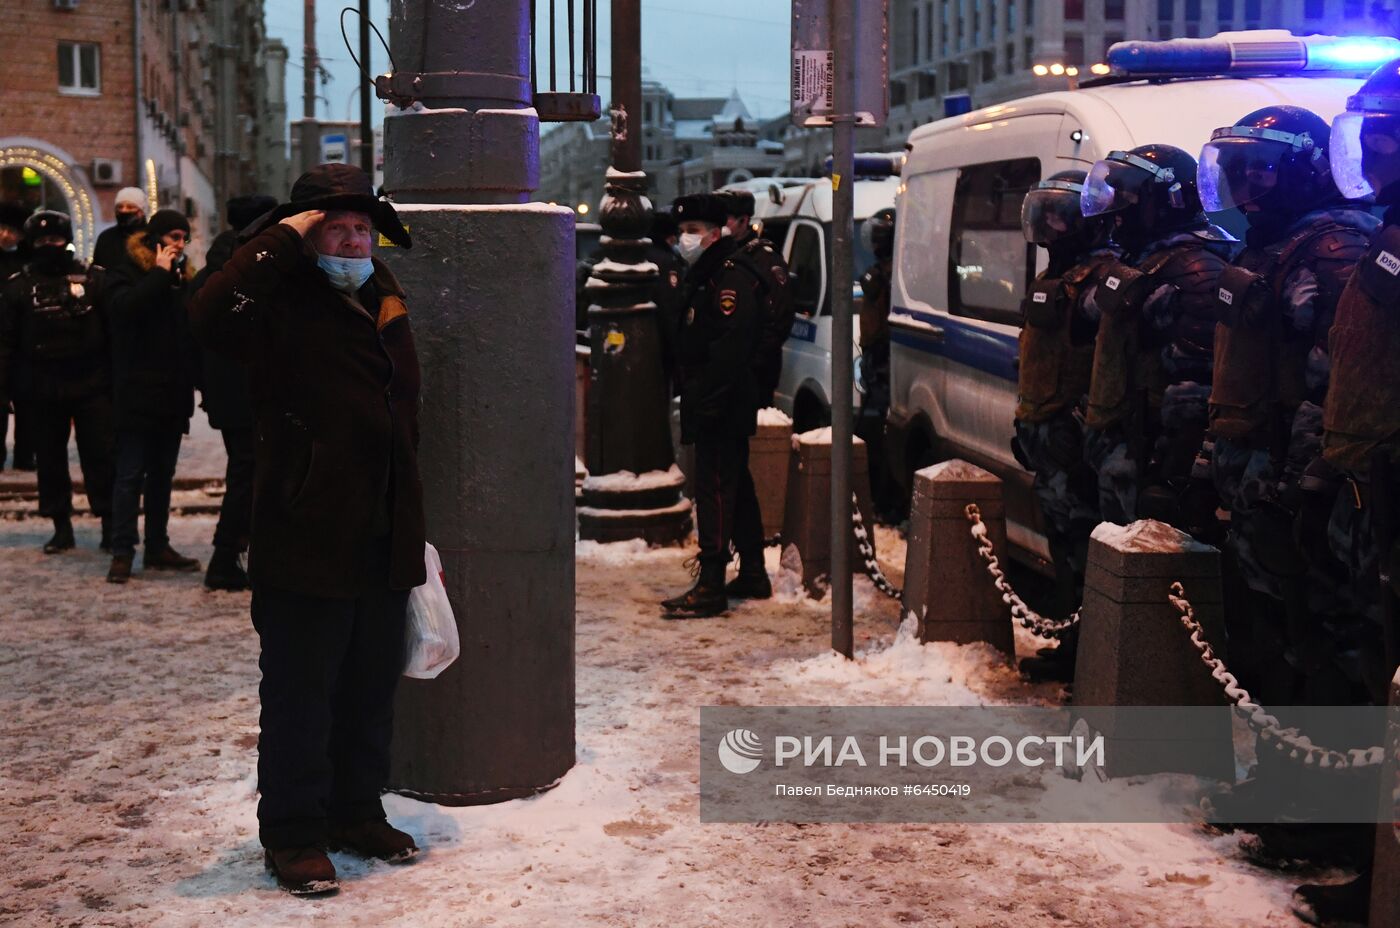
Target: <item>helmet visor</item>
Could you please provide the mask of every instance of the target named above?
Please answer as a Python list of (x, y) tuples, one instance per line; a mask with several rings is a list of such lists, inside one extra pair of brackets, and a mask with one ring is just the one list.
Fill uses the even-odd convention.
[(1197, 173), (1198, 190), (1205, 212), (1217, 212), (1227, 210), (1258, 200), (1277, 187), (1282, 161), (1293, 149), (1284, 142), (1238, 137), (1225, 137), (1211, 141), (1203, 147)]
[(1342, 194), (1349, 199), (1358, 199), (1366, 197), (1374, 193), (1372, 186), (1363, 174), (1363, 158), (1362, 129), (1366, 114), (1362, 112), (1345, 112), (1336, 117), (1331, 127), (1329, 152), (1331, 170), (1334, 181)]
[(1140, 201), (1142, 189), (1152, 181), (1152, 177), (1145, 171), (1130, 164), (1109, 158), (1095, 162), (1087, 177), (1081, 197), (1081, 213), (1086, 218), (1127, 209)]
[(1046, 245), (1075, 233), (1083, 227), (1081, 208), (1082, 185), (1064, 181), (1046, 181), (1027, 192), (1022, 205), (1021, 219), (1024, 236), (1028, 242)]

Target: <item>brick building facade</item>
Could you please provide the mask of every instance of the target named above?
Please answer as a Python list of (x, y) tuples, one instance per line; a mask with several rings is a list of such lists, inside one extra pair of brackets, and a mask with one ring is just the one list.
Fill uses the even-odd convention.
[(67, 211), (74, 217), (76, 250), (86, 258), (97, 233), (112, 222), (115, 191), (127, 185), (146, 190), (150, 208), (174, 207), (190, 216), (196, 260), (222, 227), (223, 202), (230, 196), (258, 190), (267, 176), (277, 176), (277, 158), (285, 159), (285, 140), (264, 138), (270, 131), (285, 133), (285, 122), (266, 119), (283, 89), (270, 84), (262, 0), (7, 0), (0, 32), (6, 52), (0, 91), (0, 197)]

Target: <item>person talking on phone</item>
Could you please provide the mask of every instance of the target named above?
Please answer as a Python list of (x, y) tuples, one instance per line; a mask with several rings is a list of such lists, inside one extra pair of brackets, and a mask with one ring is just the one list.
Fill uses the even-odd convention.
[(163, 209), (151, 216), (144, 231), (128, 238), (125, 261), (111, 269), (104, 301), (111, 333), (116, 443), (116, 475), (112, 506), (112, 560), (106, 580), (123, 584), (131, 579), (138, 534), (138, 517), (144, 496), (145, 526), (144, 569), (198, 572), (200, 563), (175, 551), (169, 544), (168, 525), (172, 485), (181, 443), (194, 409), (193, 393), (198, 352), (188, 327), (185, 303), (195, 270), (184, 254), (191, 234), (188, 220), (177, 210)]

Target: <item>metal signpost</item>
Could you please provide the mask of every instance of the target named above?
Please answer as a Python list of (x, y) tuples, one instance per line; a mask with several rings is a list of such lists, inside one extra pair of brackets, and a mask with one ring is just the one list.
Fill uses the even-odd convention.
[(852, 581), (850, 566), (852, 523), (850, 476), (852, 457), (853, 338), (854, 132), (856, 126), (883, 127), (888, 115), (888, 0), (793, 0), (791, 117), (798, 126), (831, 126), (833, 130), (832, 371), (831, 585), (832, 599), (832, 648), (848, 658), (853, 656)]

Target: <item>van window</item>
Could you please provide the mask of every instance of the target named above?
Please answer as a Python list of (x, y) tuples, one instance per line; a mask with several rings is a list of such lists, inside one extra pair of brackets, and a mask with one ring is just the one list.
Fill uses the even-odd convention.
[(815, 316), (820, 309), (823, 292), (822, 263), (823, 248), (822, 237), (818, 229), (807, 223), (795, 224), (788, 260), (791, 277), (793, 303), (797, 313), (807, 316)]
[(1034, 246), (1025, 241), (1020, 224), (1021, 203), (1027, 190), (1040, 180), (1040, 163), (1034, 157), (962, 167), (959, 173), (954, 197), (948, 273), (949, 309), (954, 314), (1014, 325), (1020, 322), (1020, 303), (1032, 274)]

